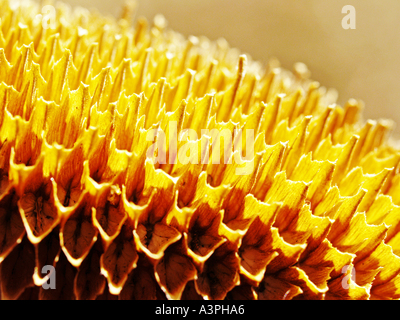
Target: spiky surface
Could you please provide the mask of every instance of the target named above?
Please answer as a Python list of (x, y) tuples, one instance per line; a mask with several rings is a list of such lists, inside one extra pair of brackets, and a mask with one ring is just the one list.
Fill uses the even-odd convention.
[[(160, 16), (150, 26), (143, 18), (132, 24), (128, 5), (119, 21), (81, 9), (71, 12), (67, 5), (57, 5), (55, 29), (43, 29), (41, 20), (36, 17), (42, 8), (35, 3), (0, 0), (0, 286), (3, 299), (325, 299), (398, 299), (400, 295), (400, 196), (399, 151), (387, 143), (390, 121), (360, 121), (361, 103), (352, 99), (343, 108), (335, 103), (334, 94), (309, 79), (304, 65), (297, 64), (293, 73), (283, 69), (273, 60), (265, 67), (242, 56), (224, 41), (212, 42), (205, 38), (185, 37), (168, 29)], [(170, 121), (176, 121), (178, 130), (190, 128), (198, 137), (188, 136), (172, 150), (166, 149), (167, 159), (177, 159), (177, 150), (190, 150), (191, 163), (154, 163), (155, 154), (147, 153), (153, 142), (145, 138), (152, 129), (168, 130)], [(235, 147), (228, 144), (228, 154), (216, 153), (211, 141), (221, 139), (224, 131), (234, 137), (235, 129), (254, 129), (254, 156), (245, 161), (255, 169), (238, 176)], [(46, 264), (56, 267), (56, 289), (44, 289), (45, 275), (41, 271)], [(203, 163), (204, 151), (220, 160), (221, 164)], [(200, 133), (202, 129), (215, 129), (211, 139)]]

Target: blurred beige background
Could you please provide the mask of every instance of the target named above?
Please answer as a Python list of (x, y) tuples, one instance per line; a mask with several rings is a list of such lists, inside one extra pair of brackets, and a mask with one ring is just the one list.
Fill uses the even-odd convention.
[[(156, 14), (161, 13), (167, 18), (169, 27), (186, 35), (204, 35), (213, 40), (223, 37), (232, 45), (256, 59), (265, 62), (272, 56), (277, 57), (285, 68), (291, 69), (294, 63), (300, 61), (306, 63), (312, 73), (312, 78), (320, 82), (323, 86), (336, 88), (339, 93), (339, 101), (341, 105), (350, 98), (362, 99), (366, 105), (364, 112), (364, 118), (392, 118), (397, 123), (396, 136), (400, 137), (400, 0), (383, 0), (379, 1), (367, 0), (240, 0), (138, 0), (139, 4), (138, 14), (152, 20)], [(74, 6), (94, 7), (104, 14), (119, 15), (123, 0), (63, 0)], [(356, 10), (356, 30), (341, 28), (344, 15), (341, 8), (346, 5), (353, 5)]]

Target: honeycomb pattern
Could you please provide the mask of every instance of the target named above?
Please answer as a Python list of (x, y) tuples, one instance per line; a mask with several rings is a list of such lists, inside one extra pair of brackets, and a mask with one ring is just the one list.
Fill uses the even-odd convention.
[[(310, 79), (310, 71), (300, 62), (290, 71), (283, 69), (275, 58), (264, 65), (230, 47), (223, 39), (212, 41), (204, 37), (185, 37), (170, 30), (161, 15), (149, 24), (143, 17), (134, 22), (135, 3), (127, 3), (118, 20), (82, 8), (72, 9), (63, 4), (55, 5), (55, 27), (45, 28), (39, 16), (43, 9), (36, 2), (0, 0), (0, 298), (9, 299), (400, 299), (400, 152), (389, 136), (392, 125), (390, 120), (362, 121), (363, 102), (351, 99), (343, 107), (336, 104), (336, 92)], [(56, 289), (41, 287), (48, 279), (42, 268), (47, 265), (54, 266), (56, 271)], [(255, 143), (251, 142), (247, 129), (253, 129)], [(240, 128), (245, 136), (236, 135)], [(186, 132), (176, 141), (179, 132)]]

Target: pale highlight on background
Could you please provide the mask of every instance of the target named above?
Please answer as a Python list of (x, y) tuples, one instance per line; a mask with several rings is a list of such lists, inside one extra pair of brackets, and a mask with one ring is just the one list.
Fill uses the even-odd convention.
[[(310, 69), (312, 78), (328, 88), (336, 88), (339, 94), (338, 101), (342, 106), (349, 98), (361, 99), (365, 102), (364, 119), (390, 118), (396, 122), (395, 134), (400, 138), (400, 1), (396, 0), (368, 1), (362, 0), (345, 1), (341, 0), (245, 0), (138, 0), (139, 5), (137, 16), (143, 16), (150, 20), (157, 14), (162, 14), (166, 17), (169, 27), (185, 35), (206, 36), (213, 40), (223, 37), (234, 47), (264, 63), (273, 56), (277, 57), (283, 67), (291, 70), (295, 62), (304, 62)], [(96, 8), (103, 14), (118, 16), (124, 0), (66, 0), (70, 5)], [(346, 5), (352, 5), (356, 10), (357, 24), (355, 29), (343, 30), (342, 25), (343, 16), (342, 9)]]

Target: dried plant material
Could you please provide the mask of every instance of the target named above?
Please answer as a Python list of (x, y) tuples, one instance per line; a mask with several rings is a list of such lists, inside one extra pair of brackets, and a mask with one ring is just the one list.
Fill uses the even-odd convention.
[(103, 250), (99, 242), (95, 244), (95, 245), (87, 257), (80, 266), (77, 274), (74, 280), (74, 293), (77, 300), (94, 300), (102, 293), (104, 289), (106, 284), (106, 280), (101, 273), (100, 264), (100, 258), (103, 253)]
[(123, 225), (119, 234), (107, 248), (100, 258), (101, 271), (108, 281), (109, 289), (112, 294), (119, 294), (132, 269), (136, 267), (138, 256), (134, 241), (132, 223), (129, 222)]
[[(137, 5), (130, 1), (124, 8), (120, 19), (107, 18), (89, 11), (74, 10), (61, 3), (55, 9), (55, 26), (45, 26), (36, 18), (41, 9), (36, 2), (0, 0), (0, 291), (0, 299), (148, 300), (153, 299), (400, 299), (400, 151), (387, 139), (393, 124), (387, 120), (361, 122), (362, 101), (351, 99), (343, 107), (336, 104), (335, 94), (310, 79), (310, 71), (303, 63), (295, 64), (293, 72), (283, 69), (275, 58), (264, 67), (229, 46), (225, 40), (211, 41), (204, 37), (185, 37), (169, 29), (164, 18), (158, 15), (151, 24), (143, 18), (132, 21)], [(46, 288), (54, 280), (55, 288)]]
[(17, 202), (18, 202), (18, 198), (16, 195), (15, 190), (9, 188), (9, 189), (2, 194), (0, 202), (1, 222), (1, 227), (0, 232), (1, 238), (0, 257), (0, 261), (3, 261), (6, 256), (10, 253), (15, 246), (21, 242), (26, 232), (24, 227), (23, 222), (19, 213)]
[(14, 248), (14, 249), (1, 264), (0, 272), (2, 299), (9, 300), (15, 299), (23, 292), (25, 288), (33, 286), (33, 282), (32, 275), (34, 270), (35, 262), (34, 258), (35, 254), (33, 245), (24, 237), (20, 244)]
[(184, 289), (188, 281), (195, 279), (197, 273), (195, 266), (187, 252), (186, 241), (182, 241), (182, 240), (168, 247), (164, 254), (163, 258), (158, 261), (155, 270), (156, 279), (169, 299), (173, 299), (177, 300), (181, 298)]

